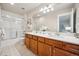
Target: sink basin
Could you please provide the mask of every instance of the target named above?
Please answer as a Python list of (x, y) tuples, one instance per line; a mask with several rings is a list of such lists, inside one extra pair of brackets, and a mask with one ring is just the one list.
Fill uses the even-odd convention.
[(57, 36), (60, 38), (64, 38), (64, 36), (62, 35)]

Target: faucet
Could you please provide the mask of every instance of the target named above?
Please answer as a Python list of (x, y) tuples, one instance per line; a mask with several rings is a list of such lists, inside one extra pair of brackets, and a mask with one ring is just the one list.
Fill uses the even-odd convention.
[(79, 33), (75, 33), (74, 36), (77, 38), (79, 38)]
[(61, 34), (58, 33), (54, 33), (58, 36)]

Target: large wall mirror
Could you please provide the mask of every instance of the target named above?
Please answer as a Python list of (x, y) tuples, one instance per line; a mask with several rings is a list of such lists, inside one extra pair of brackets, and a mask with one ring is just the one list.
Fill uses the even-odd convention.
[(73, 32), (73, 19), (72, 14), (73, 16), (72, 12), (68, 12), (70, 13), (66, 13), (59, 15), (58, 16), (58, 31), (61, 32)]

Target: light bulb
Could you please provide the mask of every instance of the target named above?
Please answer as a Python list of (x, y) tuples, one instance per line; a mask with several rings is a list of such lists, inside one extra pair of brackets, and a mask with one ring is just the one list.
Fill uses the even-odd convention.
[(43, 11), (43, 13), (46, 13), (46, 11)]
[(43, 8), (41, 8), (40, 11), (43, 11)]
[(47, 9), (47, 13), (48, 12), (51, 10)]
[(49, 9), (46, 7), (44, 7), (44, 10)]
[(51, 3), (48, 7), (49, 8), (53, 7), (52, 6)]

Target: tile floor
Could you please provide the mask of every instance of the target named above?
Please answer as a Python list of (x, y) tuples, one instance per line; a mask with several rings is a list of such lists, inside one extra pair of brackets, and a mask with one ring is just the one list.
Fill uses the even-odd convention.
[[(10, 43), (8, 42), (5, 44), (6, 46), (4, 46), (0, 48), (0, 56), (35, 56), (35, 54), (32, 53), (29, 49), (26, 48), (26, 46), (24, 45), (23, 40), (20, 40), (17, 42), (13, 44), (14, 43), (6, 45), (7, 43)], [(12, 40), (13, 41), (13, 40)]]

